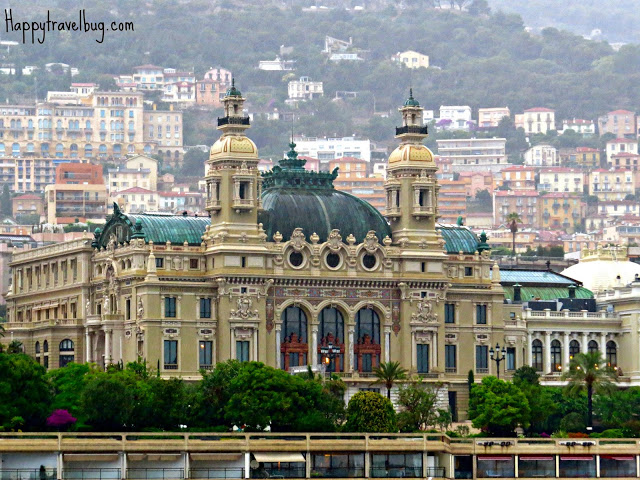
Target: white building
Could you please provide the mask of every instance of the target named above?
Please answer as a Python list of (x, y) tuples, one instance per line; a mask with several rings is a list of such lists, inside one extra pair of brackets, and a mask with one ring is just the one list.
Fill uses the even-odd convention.
[(293, 137), (299, 156), (306, 156), (319, 159), (322, 164), (341, 157), (352, 157), (364, 160), (369, 162), (371, 158), (371, 143), (369, 139), (357, 139), (353, 137), (331, 138), (301, 137)]
[(260, 60), (258, 68), (265, 71), (291, 71), (294, 69), (295, 61), (293, 60), (283, 60), (277, 56), (274, 60)]
[(441, 159), (451, 159), (451, 170), (454, 172), (467, 171), (485, 171), (489, 170), (493, 172), (499, 171), (508, 165), (506, 153), (506, 138), (473, 138), (471, 139), (447, 139), (437, 140), (438, 150), (438, 154)]
[(534, 134), (538, 133), (545, 134), (549, 131), (556, 129), (555, 122), (555, 111), (551, 109), (543, 107), (537, 107), (525, 110), (523, 114), (516, 115), (515, 122), (516, 128), (522, 127), (525, 131), (526, 134)]
[(568, 130), (572, 130), (580, 134), (584, 137), (590, 137), (594, 135), (596, 130), (595, 126), (595, 122), (592, 120), (578, 119), (574, 118), (572, 119), (567, 119), (563, 120), (562, 125), (562, 129), (558, 131), (558, 134), (564, 134)]
[(311, 81), (309, 77), (304, 76), (297, 80), (293, 80), (288, 83), (288, 93), (289, 99), (294, 101), (311, 99), (323, 95), (323, 82), (315, 81)]
[[(439, 116), (438, 124), (442, 123), (441, 128), (449, 130), (469, 130), (469, 127), (473, 121), (471, 107), (469, 106), (440, 106), (439, 112), (440, 118)], [(446, 123), (442, 121), (451, 121)]]
[(607, 162), (612, 164), (612, 157), (617, 154), (624, 153), (638, 154), (638, 144), (636, 139), (617, 138), (607, 142), (606, 147)]
[(499, 123), (505, 116), (510, 118), (510, 111), (508, 107), (495, 107), (491, 108), (479, 108), (478, 113), (478, 127), (498, 127)]
[(539, 144), (527, 150), (524, 155), (524, 164), (530, 166), (546, 166), (548, 167), (559, 166), (559, 158), (556, 148), (550, 145), (544, 144)]

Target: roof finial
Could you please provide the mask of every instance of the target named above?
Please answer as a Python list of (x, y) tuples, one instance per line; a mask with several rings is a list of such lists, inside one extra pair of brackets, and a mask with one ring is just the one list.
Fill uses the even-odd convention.
[(410, 87), (410, 93), (409, 98), (412, 99), (413, 99), (412, 87)]

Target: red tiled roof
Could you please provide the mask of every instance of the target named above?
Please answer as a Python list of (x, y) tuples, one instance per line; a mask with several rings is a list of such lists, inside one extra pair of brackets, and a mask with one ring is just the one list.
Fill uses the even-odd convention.
[(157, 192), (153, 191), (140, 187), (133, 187), (128, 189), (113, 193), (112, 196), (121, 194), (126, 193), (155, 193)]
[(607, 142), (607, 144), (612, 143), (635, 143), (637, 142), (636, 139), (631, 139), (619, 138), (615, 138), (617, 139), (613, 139)]
[(628, 152), (618, 152), (620, 153), (612, 154), (612, 158), (623, 157), (640, 157), (640, 155)]
[(203, 194), (200, 192), (158, 192), (158, 195), (162, 197), (181, 197), (196, 196), (200, 196)]
[(530, 170), (534, 170), (534, 167), (530, 166), (520, 165), (513, 165), (508, 167), (501, 170), (501, 172), (508, 171), (519, 171)]
[(555, 110), (543, 107), (536, 107), (529, 109), (525, 110), (525, 112), (555, 112)]
[(515, 197), (520, 196), (539, 197), (539, 192), (532, 190), (511, 190), (507, 191), (502, 190), (494, 192), (497, 197), (506, 197), (511, 196)]
[(577, 147), (576, 150), (576, 152), (581, 153), (588, 153), (599, 152), (599, 150), (597, 149), (592, 148), (588, 147)]
[(565, 167), (547, 167), (549, 168), (544, 168), (539, 171), (542, 173), (581, 173), (581, 170), (573, 168)]
[(94, 83), (72, 83), (71, 86), (84, 87), (89, 87), (96, 86), (96, 84)]
[(563, 123), (567, 123), (572, 124), (570, 123), (577, 124), (591, 124), (595, 123), (591, 120), (581, 119), (577, 119), (573, 118), (575, 119), (565, 120), (564, 119)]
[(635, 115), (635, 113), (627, 110), (621, 109), (617, 109), (619, 110), (612, 111), (607, 113), (607, 115), (618, 114), (628, 114)]
[(25, 195), (18, 196), (13, 198), (12, 200), (42, 200), (42, 197), (32, 194), (23, 194)]

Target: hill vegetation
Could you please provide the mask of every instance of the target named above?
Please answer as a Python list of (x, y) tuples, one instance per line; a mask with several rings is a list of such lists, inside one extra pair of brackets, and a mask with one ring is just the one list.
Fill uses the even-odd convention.
[[(63, 62), (81, 69), (73, 81), (99, 81), (103, 89), (115, 88), (111, 75), (131, 73), (133, 66), (149, 63), (193, 70), (198, 78), (211, 66), (221, 66), (232, 70), (253, 111), (286, 110), (287, 81), (302, 75), (324, 82), (325, 97), (298, 106), (295, 133), (336, 136), (364, 135), (380, 142), (392, 141), (393, 127), (398, 121), (393, 110), (405, 99), (409, 85), (424, 107), (434, 109), (446, 104), (469, 104), (472, 108), (508, 105), (513, 114), (538, 105), (556, 109), (558, 119), (574, 117), (592, 118), (618, 107), (640, 111), (640, 46), (628, 45), (615, 52), (607, 42), (590, 40), (549, 27), (538, 35), (526, 32), (521, 16), (499, 12), (487, 13), (481, 0), (461, 2), (469, 10), (434, 8), (439, 2), (420, 0), (405, 1), (401, 8), (394, 3), (374, 2), (363, 11), (336, 9), (308, 11), (298, 1), (270, 3), (157, 0), (145, 3), (132, 0), (116, 0), (86, 8), (88, 21), (134, 21), (135, 32), (106, 32), (104, 43), (97, 43), (95, 33), (50, 32), (44, 44), (22, 44), (5, 53), (2, 61), (41, 66), (49, 62)], [(0, 98), (12, 102), (29, 96), (43, 98), (47, 90), (67, 90), (70, 76), (41, 72), (34, 76), (19, 76), (0, 83)], [(46, 9), (56, 21), (78, 18), (77, 2), (69, 0), (25, 0), (12, 8), (15, 19), (46, 19)], [(264, 155), (281, 155), (292, 126), (286, 122), (269, 122), (258, 118), (250, 132)], [(185, 122), (185, 144), (211, 144), (218, 134), (211, 126), (217, 111), (187, 115)], [(322, 52), (325, 35), (344, 39), (353, 38), (353, 46), (366, 51), (364, 62), (330, 62)], [(259, 60), (274, 59), (282, 45), (295, 47), (290, 57), (297, 62), (296, 72), (265, 72), (257, 69)], [(432, 68), (411, 71), (390, 61), (391, 54), (410, 48), (429, 55)], [(358, 91), (357, 99), (332, 101), (337, 90)], [(373, 117), (375, 112), (393, 112), (390, 118)], [(21, 35), (15, 32), (5, 37), (21, 41)]]

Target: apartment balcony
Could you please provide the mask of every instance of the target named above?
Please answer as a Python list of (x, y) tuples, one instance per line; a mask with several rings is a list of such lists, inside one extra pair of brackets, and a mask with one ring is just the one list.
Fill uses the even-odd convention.
[(233, 117), (227, 116), (225, 117), (218, 117), (218, 126), (231, 125), (245, 125), (250, 126), (250, 121), (249, 117)]
[(83, 130), (82, 129), (73, 127), (69, 127), (67, 130), (67, 133), (79, 133)]
[(424, 474), (422, 466), (404, 466), (400, 467), (371, 467), (370, 472), (370, 478), (422, 478), (426, 477), (445, 478), (445, 467), (426, 467)]
[(2, 468), (0, 471), (0, 480), (57, 480), (57, 474), (56, 469), (45, 469), (43, 472), (39, 469), (8, 469)]
[(396, 218), (401, 216), (401, 212), (399, 207), (389, 207), (391, 208), (386, 208), (384, 215), (391, 218)]
[(180, 468), (128, 468), (127, 470), (126, 479), (131, 480), (184, 480), (184, 469)]
[(409, 125), (400, 127), (396, 127), (396, 135), (409, 134), (413, 134), (428, 135), (428, 126)]
[(207, 200), (205, 206), (205, 208), (209, 210), (213, 210), (217, 211), (221, 209), (221, 204), (219, 200)]
[(189, 471), (189, 478), (194, 480), (231, 479), (240, 479), (244, 478), (244, 468), (191, 468)]
[(62, 470), (61, 480), (121, 480), (121, 468), (66, 468)]
[(364, 467), (312, 467), (311, 472), (311, 477), (326, 478), (364, 478), (365, 471)]

